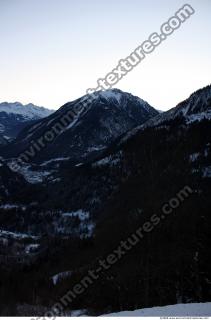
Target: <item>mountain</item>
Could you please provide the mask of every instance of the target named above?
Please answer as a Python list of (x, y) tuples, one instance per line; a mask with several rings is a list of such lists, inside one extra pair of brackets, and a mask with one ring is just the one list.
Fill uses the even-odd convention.
[(123, 137), (123, 142), (129, 138), (147, 127), (151, 127), (160, 126), (163, 124), (173, 121), (175, 119), (179, 119), (184, 122), (188, 125), (194, 122), (200, 121), (204, 119), (211, 119), (211, 85), (209, 85), (191, 94), (189, 98), (184, 101), (180, 103), (175, 107), (166, 112), (162, 113), (148, 121), (143, 125), (138, 126), (133, 130)]
[[(5, 312), (3, 306), (10, 305), (16, 315), (20, 307), (24, 308), (24, 315), (30, 315), (31, 310), (48, 310), (78, 284), (93, 271), (98, 276), (84, 290), (60, 309), (68, 314), (72, 310), (86, 309), (88, 315), (99, 315), (122, 311), (182, 303), (205, 302), (211, 299), (210, 249), (211, 201), (210, 197), (211, 183), (211, 120), (210, 116), (211, 104), (211, 85), (197, 91), (173, 109), (158, 115), (118, 136), (101, 151), (94, 154), (79, 163), (77, 156), (74, 162), (70, 155), (57, 166), (51, 166), (52, 162), (47, 158), (32, 166), (24, 164), (19, 175), (28, 178), (10, 199), (3, 197), (0, 210), (1, 238), (16, 242), (17, 249), (17, 237), (36, 236), (37, 240), (20, 240), (17, 256), (28, 259), (17, 265), (5, 263), (6, 267), (0, 266), (3, 270), (2, 285), (4, 291), (0, 296), (2, 316)], [(89, 113), (93, 116), (93, 103), (86, 113), (81, 116), (70, 129), (78, 130), (79, 125), (82, 130)], [(116, 109), (118, 105), (116, 91), (105, 95), (109, 105), (109, 110), (113, 110), (114, 99)], [(94, 103), (96, 113), (101, 105), (105, 109), (104, 98), (100, 92)], [(28, 243), (39, 246), (38, 253), (25, 255)], [(60, 108), (61, 113), (75, 104), (74, 102)], [(32, 183), (34, 178), (42, 175), (46, 176), (37, 183)], [(95, 124), (100, 130), (99, 121), (94, 116), (93, 130)], [(42, 121), (42, 125), (48, 123), (55, 114)], [(11, 164), (2, 158), (2, 164), (9, 168)], [(31, 132), (40, 129), (37, 125)], [(26, 129), (22, 137), (26, 139)], [(104, 118), (105, 111), (99, 114)], [(3, 183), (8, 183), (8, 178)], [(55, 276), (58, 281), (54, 282)]]
[[(68, 265), (68, 269), (76, 273), (76, 277), (62, 280), (57, 288), (65, 294), (66, 290), (74, 287), (75, 279), (82, 279), (87, 275), (89, 270), (98, 270), (100, 259), (104, 259), (115, 252), (122, 242), (130, 239), (133, 249), (127, 250), (122, 246), (123, 257), (102, 272), (94, 285), (90, 287), (86, 293), (75, 299), (71, 308), (95, 310), (95, 315), (113, 311), (130, 310), (158, 305), (211, 301), (210, 247), (211, 243), (209, 233), (211, 223), (210, 210), (211, 202), (209, 194), (211, 189), (211, 120), (210, 116), (211, 104), (211, 87), (209, 86), (196, 92), (175, 108), (152, 119), (118, 139), (119, 141), (108, 148), (103, 155), (73, 169), (67, 162), (57, 174), (57, 182), (49, 185), (46, 207), (59, 207), (64, 212), (81, 210), (89, 213), (89, 222), (94, 222), (93, 241), (84, 251), (74, 255), (74, 263)], [(142, 229), (142, 238), (137, 240), (136, 231)], [(73, 268), (76, 260), (81, 267)]]
[[(67, 115), (83, 102), (84, 97), (72, 102), (66, 104), (53, 114), (42, 120), (39, 123), (26, 128), (21, 133), (14, 143), (6, 152), (8, 156), (16, 157), (23, 152), (34, 153), (30, 162), (40, 163), (49, 161), (54, 162), (61, 159), (68, 159), (77, 164), (93, 157), (100, 153), (117, 138), (133, 128), (141, 124), (159, 113), (146, 102), (128, 93), (123, 92), (117, 89), (97, 92), (95, 97), (86, 107), (84, 112), (78, 114), (72, 119), (68, 119)], [(49, 141), (45, 135), (46, 133), (54, 138)], [(40, 152), (36, 151), (40, 148)]]
[[(175, 108), (153, 118), (125, 134), (103, 151), (103, 154), (97, 154), (93, 159), (83, 164), (73, 166), (70, 160), (64, 162), (48, 181), (56, 179), (51, 188), (52, 196), (55, 191), (56, 202), (68, 207), (66, 209), (70, 208), (87, 210), (93, 212), (98, 212), (108, 202), (108, 198), (120, 189), (123, 184), (125, 189), (129, 179), (135, 179), (144, 196), (152, 184), (153, 190), (158, 183), (153, 182), (153, 175), (155, 175), (154, 181), (158, 180), (156, 176), (161, 174), (162, 180), (167, 174), (165, 182), (176, 174), (181, 175), (181, 181), (183, 181), (183, 174), (187, 174), (191, 182), (196, 177), (202, 181), (207, 180), (209, 183), (210, 167), (210, 124), (211, 118), (209, 117), (211, 106), (208, 91), (211, 95), (211, 85), (198, 91), (192, 95), (185, 102), (181, 103)], [(187, 114), (187, 109), (191, 104), (192, 108), (191, 113)], [(128, 194), (131, 194), (131, 185), (129, 184)], [(183, 172), (180, 168), (187, 168), (187, 172)], [(58, 193), (61, 194), (61, 204), (59, 201)], [(146, 190), (142, 190), (144, 185), (148, 186)], [(203, 100), (203, 106), (198, 102)], [(137, 191), (138, 190), (134, 190), (134, 198)], [(126, 199), (124, 194), (121, 199)], [(65, 186), (69, 187), (65, 192)], [(162, 189), (155, 191), (160, 193)], [(193, 98), (196, 103), (192, 104)], [(79, 188), (82, 183), (83, 188)]]
[(18, 102), (12, 103), (4, 102), (0, 104), (0, 135), (1, 139), (5, 138), (5, 141), (9, 141), (15, 138), (22, 129), (31, 124), (36, 120), (38, 120), (48, 116), (54, 111), (50, 110), (30, 104), (24, 105)]

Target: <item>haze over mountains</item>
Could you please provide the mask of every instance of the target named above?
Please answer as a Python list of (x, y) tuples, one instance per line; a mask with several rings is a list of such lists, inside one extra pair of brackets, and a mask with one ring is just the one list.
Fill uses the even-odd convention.
[[(2, 254), (14, 257), (11, 261), (5, 258), (1, 266), (5, 276), (2, 280), (3, 289), (0, 294), (1, 313), (5, 314), (4, 304), (9, 305), (15, 314), (31, 315), (31, 309), (42, 312), (50, 307), (92, 269), (97, 268), (98, 261), (113, 251), (123, 239), (126, 239), (148, 220), (154, 223), (150, 232), (145, 232), (140, 242), (116, 264), (101, 274), (97, 282), (65, 308), (67, 314), (74, 310), (87, 309), (86, 314), (96, 315), (125, 310), (131, 310), (169, 304), (211, 301), (210, 242), (211, 138), (211, 85), (197, 91), (174, 108), (164, 113), (160, 113), (143, 100), (116, 89), (98, 93), (95, 100), (87, 106), (86, 112), (80, 114), (52, 141), (26, 161), (18, 162), (19, 155), (29, 149), (32, 141), (36, 141), (54, 126), (62, 115), (75, 106), (75, 101), (68, 103), (52, 114), (25, 128), (14, 141), (7, 146), (0, 149), (0, 181), (1, 195), (0, 218), (1, 228), (0, 237)], [(169, 204), (169, 200), (176, 197), (182, 191), (184, 200), (163, 218), (163, 204)], [(26, 266), (30, 266), (27, 275), (24, 271)], [(12, 269), (13, 277), (11, 281), (10, 273)], [(16, 291), (10, 294), (15, 285)], [(56, 275), (58, 281), (52, 282)], [(16, 161), (20, 165), (15, 169)], [(16, 257), (23, 260), (18, 263)], [(151, 219), (156, 213), (156, 219)]]

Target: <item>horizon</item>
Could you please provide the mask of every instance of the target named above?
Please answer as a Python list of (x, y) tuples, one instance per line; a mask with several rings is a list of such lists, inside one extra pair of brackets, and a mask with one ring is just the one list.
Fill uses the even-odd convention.
[[(211, 85), (211, 83), (210, 83), (206, 85), (202, 87), (201, 87), (196, 90), (192, 92), (184, 99), (180, 101), (174, 106), (170, 107), (170, 108), (165, 110), (159, 109), (150, 104), (147, 100), (142, 99), (142, 97), (135, 95), (131, 92), (121, 90), (120, 88), (116, 88), (116, 87), (111, 89), (105, 90), (103, 91), (115, 90), (119, 90), (123, 92), (124, 93), (128, 93), (143, 100), (148, 103), (149, 103), (150, 106), (159, 111), (166, 112), (174, 108), (179, 105), (179, 104), (187, 99), (194, 93)], [(19, 103), (23, 105), (25, 107), (31, 104), (35, 106), (40, 108), (44, 108), (50, 110), (56, 111), (60, 109), (62, 107), (67, 103), (70, 103), (75, 101), (78, 99), (82, 98), (83, 96), (77, 98), (76, 99), (67, 101), (67, 102), (55, 109), (51, 108), (51, 109), (42, 105), (37, 105), (32, 102), (31, 102), (24, 104), (20, 101), (0, 101), (0, 105), (4, 103), (12, 104)]]

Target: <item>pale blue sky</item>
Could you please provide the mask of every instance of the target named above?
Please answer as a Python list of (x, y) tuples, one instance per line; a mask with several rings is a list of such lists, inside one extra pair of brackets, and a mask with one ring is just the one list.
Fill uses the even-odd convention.
[[(0, 0), (0, 101), (19, 101), (23, 103), (31, 103), (57, 109), (66, 102), (77, 98), (85, 94), (87, 88), (96, 87), (97, 78), (102, 78), (116, 66), (121, 58), (125, 58), (153, 32), (159, 32), (160, 25), (168, 20), (185, 3), (180, 0), (103, 0)], [(139, 65), (115, 86), (147, 100), (154, 107), (165, 110), (173, 107), (195, 90), (210, 83), (211, 67), (211, 47), (210, 42), (211, 20), (211, 0), (190, 0), (189, 4), (197, 11), (177, 30)]]

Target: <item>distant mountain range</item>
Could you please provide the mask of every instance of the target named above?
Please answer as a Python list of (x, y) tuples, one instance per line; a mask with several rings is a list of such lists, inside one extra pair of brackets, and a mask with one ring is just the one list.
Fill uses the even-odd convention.
[[(134, 248), (126, 253), (109, 269), (103, 271), (97, 281), (67, 307), (66, 311), (87, 309), (86, 314), (97, 315), (120, 311), (181, 303), (211, 301), (210, 245), (211, 203), (210, 197), (211, 183), (211, 85), (195, 92), (188, 98), (169, 111), (160, 113), (145, 101), (116, 89), (97, 93), (96, 97), (87, 107), (86, 112), (80, 114), (56, 136), (54, 140), (33, 153), (32, 146), (51, 129), (67, 111), (72, 109), (80, 99), (66, 104), (54, 113), (23, 129), (15, 140), (0, 150), (0, 186), (1, 194), (0, 217), (2, 243), (8, 241), (14, 241), (19, 259), (24, 257), (19, 270), (13, 262), (8, 265), (17, 275), (11, 279), (9, 271), (4, 271), (6, 276), (2, 279), (2, 286), (8, 290), (16, 289), (10, 301), (3, 293), (0, 297), (9, 306), (20, 305), (26, 301), (24, 315), (30, 315), (30, 308), (48, 308), (92, 270), (97, 270), (98, 261), (113, 253), (123, 240), (128, 238), (150, 221), (153, 228), (144, 233), (139, 243), (133, 236)], [(33, 155), (23, 162), (17, 160), (27, 149)], [(31, 254), (27, 246), (29, 243), (37, 248), (36, 254)], [(7, 250), (15, 256), (14, 249), (11, 245)], [(164, 206), (168, 208), (168, 214), (164, 212)], [(47, 299), (50, 287), (52, 295)], [(34, 279), (29, 287), (29, 278)], [(8, 270), (7, 259), (4, 270)]]
[(12, 103), (4, 102), (0, 104), (0, 144), (6, 143), (16, 138), (18, 134), (22, 129), (38, 120), (48, 116), (53, 112), (53, 110), (49, 110), (45, 108), (36, 106), (31, 104), (24, 105), (18, 102)]

